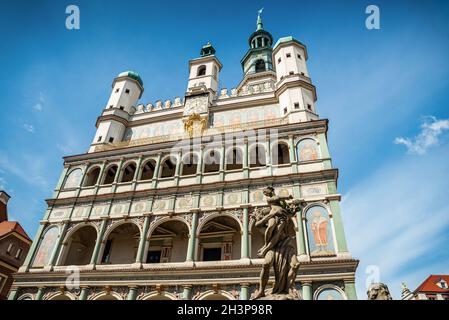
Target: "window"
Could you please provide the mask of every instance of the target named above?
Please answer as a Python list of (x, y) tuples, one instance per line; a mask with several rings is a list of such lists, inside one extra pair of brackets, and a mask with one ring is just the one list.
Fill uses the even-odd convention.
[(133, 180), (135, 175), (136, 167), (137, 166), (133, 163), (129, 163), (124, 169), (122, 175), (121, 182), (129, 182)]
[(120, 106), (120, 110), (124, 110), (124, 106)]
[(250, 167), (258, 167), (265, 166), (266, 164), (266, 153), (265, 148), (261, 145), (256, 145), (255, 147), (251, 149), (250, 154)]
[(279, 56), (278, 61), (279, 64), (281, 62), (281, 58)]
[(110, 109), (113, 108), (113, 105), (110, 105), (109, 107)]
[(203, 251), (203, 261), (217, 261), (221, 260), (221, 248), (204, 248)]
[(312, 107), (311, 104), (307, 104), (307, 107), (309, 111), (312, 111)]
[(290, 75), (294, 75), (294, 71), (290, 71), (289, 74)]
[(112, 184), (114, 182), (116, 173), (117, 171), (117, 165), (113, 165), (107, 170), (103, 184)]
[(125, 93), (128, 94), (130, 93), (130, 89), (125, 89)]
[(13, 243), (10, 243), (7, 248), (6, 252), (8, 253), (6, 254), (11, 254), (12, 250), (14, 246)]
[(204, 76), (206, 73), (206, 66), (204, 65), (202, 65), (198, 67), (197, 72), (197, 76)]
[(217, 66), (214, 66), (213, 71), (213, 76), (216, 80), (218, 75), (218, 70)]
[(260, 59), (256, 61), (255, 66), (255, 71), (256, 73), (265, 71), (266, 69), (265, 65), (265, 61), (262, 59)]
[(161, 250), (157, 250), (159, 251), (148, 251), (148, 253), (146, 263), (159, 263), (161, 259)]
[(16, 259), (20, 259), (21, 255), (23, 250), (20, 248), (17, 250), (17, 252), (15, 256)]
[(172, 159), (168, 158), (163, 162), (162, 167), (161, 178), (173, 177), (175, 174), (176, 165), (176, 161), (172, 161)]
[(114, 137), (110, 137), (109, 139), (109, 143), (113, 143), (114, 139)]
[(287, 58), (290, 58), (291, 56), (290, 52), (289, 54), (288, 52), (286, 55)]
[(116, 88), (115, 92), (118, 93), (119, 92), (119, 88)]
[(93, 186), (97, 183), (99, 176), (100, 172), (100, 168), (98, 167), (94, 167), (96, 168), (91, 169), (87, 174), (85, 186)]
[(106, 243), (102, 258), (102, 263), (107, 263), (109, 262), (111, 249), (112, 244), (112, 240), (110, 239), (108, 239)]
[(297, 54), (298, 59), (300, 59), (301, 61), (302, 58), (300, 54)]
[(301, 72), (301, 75), (304, 76), (305, 76), (304, 72)]
[(5, 284), (6, 284), (7, 276), (3, 274), (0, 274), (0, 291), (1, 293)]
[(288, 146), (284, 143), (278, 143), (278, 144), (274, 146), (272, 150), (273, 150), (272, 159), (275, 165), (276, 164), (285, 164), (290, 163), (290, 159), (289, 150)]
[(299, 104), (300, 103), (296, 102), (295, 101), (294, 106), (295, 109), (299, 109)]
[(220, 153), (214, 150), (207, 151), (204, 157), (204, 173), (217, 172), (219, 171), (220, 167)]
[(155, 162), (154, 160), (150, 160), (144, 164), (141, 175), (140, 180), (150, 180), (153, 178), (155, 167)]
[(102, 136), (99, 136), (97, 140), (97, 142), (100, 142), (102, 140)]
[(190, 153), (183, 158), (182, 169), (181, 175), (191, 175), (196, 174), (197, 170), (197, 166), (198, 160), (197, 156), (194, 154)]
[(285, 116), (285, 113), (286, 115), (288, 110), (286, 106), (283, 110)]
[(242, 153), (240, 148), (233, 148), (233, 149), (227, 152), (226, 159), (226, 170), (231, 170), (242, 169), (243, 165), (242, 161), (243, 159)]

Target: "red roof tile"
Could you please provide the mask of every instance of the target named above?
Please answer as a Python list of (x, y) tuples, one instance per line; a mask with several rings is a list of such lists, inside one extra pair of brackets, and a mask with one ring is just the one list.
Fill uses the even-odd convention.
[(439, 287), (437, 284), (440, 280), (441, 279), (445, 280), (448, 286), (449, 286), (449, 275), (430, 275), (415, 291), (415, 293), (420, 292), (428, 292), (445, 293), (449, 293), (449, 288), (445, 288), (445, 289)]
[(24, 237), (31, 241), (30, 237), (29, 237), (25, 231), (18, 222), (14, 221), (4, 221), (0, 223), (0, 237), (12, 232), (14, 232), (14, 231), (18, 233)]

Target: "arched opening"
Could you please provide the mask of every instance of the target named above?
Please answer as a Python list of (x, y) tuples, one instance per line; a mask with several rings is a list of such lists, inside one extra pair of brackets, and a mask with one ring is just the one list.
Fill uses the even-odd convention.
[(218, 75), (218, 70), (217, 66), (214, 66), (213, 69), (213, 76), (216, 80)]
[(209, 150), (205, 152), (204, 161), (204, 173), (218, 172), (220, 169), (220, 154), (218, 151), (214, 150)]
[(265, 61), (262, 59), (260, 59), (256, 61), (255, 66), (255, 71), (256, 73), (265, 71), (266, 70)]
[(284, 143), (277, 143), (273, 148), (272, 159), (274, 162), (274, 164), (286, 164), (290, 163), (289, 149), (287, 145)]
[(92, 226), (84, 226), (79, 229), (73, 233), (68, 241), (67, 248), (67, 253), (65, 257), (65, 261), (61, 265), (86, 265), (90, 263), (93, 251), (95, 246), (97, 235), (96, 229)]
[(161, 174), (161, 178), (172, 177), (175, 175), (176, 164), (177, 163), (170, 158), (168, 158), (162, 163), (161, 167), (162, 169)]
[(96, 300), (119, 300), (116, 297), (111, 294), (105, 294), (95, 299)]
[(259, 249), (263, 247), (265, 243), (264, 236), (264, 231), (260, 228), (256, 227), (253, 223), (251, 230), (250, 247), (250, 258), (252, 259), (256, 259), (260, 258), (257, 255)]
[(147, 298), (142, 299), (144, 300), (174, 300), (165, 295), (161, 294), (155, 294), (157, 295), (153, 295)]
[(99, 167), (95, 167), (88, 172), (86, 178), (85, 186), (93, 186), (96, 184), (97, 184), (100, 172), (100, 168)]
[(186, 224), (177, 220), (167, 221), (157, 226), (151, 234), (149, 240), (149, 246), (147, 254), (146, 263), (185, 262), (186, 258), (188, 244), (189, 230)]
[(109, 235), (105, 244), (102, 256), (101, 262), (104, 264), (127, 264), (134, 263), (136, 259), (137, 250), (140, 236), (140, 232), (137, 226), (133, 223), (124, 223), (115, 228)]
[(232, 148), (234, 149), (228, 151), (226, 155), (226, 170), (233, 170), (242, 169), (243, 167), (243, 159), (242, 152), (240, 148)]
[(241, 258), (241, 240), (240, 231), (241, 231), (239, 223), (234, 219), (228, 216), (218, 216), (206, 222), (201, 228), (198, 238), (199, 248), (198, 253), (200, 261), (236, 260)]
[(153, 160), (148, 160), (143, 166), (142, 172), (141, 175), (140, 180), (149, 180), (153, 179), (155, 168), (155, 161)]
[(114, 182), (117, 171), (117, 165), (112, 165), (111, 168), (110, 166), (106, 172), (105, 177), (103, 183), (104, 184), (111, 184)]
[(251, 149), (250, 154), (250, 167), (257, 167), (266, 166), (266, 154), (265, 147), (261, 145), (257, 145)]
[(80, 169), (75, 169), (71, 171), (66, 178), (64, 185), (64, 189), (66, 189), (75, 188), (79, 186), (82, 178), (82, 170)]
[(198, 159), (197, 155), (193, 153), (189, 153), (183, 158), (182, 163), (181, 175), (192, 175), (197, 173), (197, 169)]
[(204, 65), (202, 65), (198, 67), (197, 72), (197, 76), (204, 76), (206, 73), (206, 66)]
[(54, 297), (53, 297), (50, 299), (48, 300), (71, 300), (67, 295), (61, 294), (59, 295), (58, 295)]
[(210, 294), (206, 296), (202, 299), (200, 300), (231, 300), (228, 297), (222, 294), (216, 293), (212, 294)]
[(135, 175), (136, 167), (135, 163), (129, 163), (124, 169), (122, 175), (121, 182), (129, 182), (133, 180)]

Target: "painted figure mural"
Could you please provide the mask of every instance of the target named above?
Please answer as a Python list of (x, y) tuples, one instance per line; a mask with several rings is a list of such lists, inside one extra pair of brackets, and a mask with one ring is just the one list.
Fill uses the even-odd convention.
[(50, 260), (52, 254), (57, 241), (56, 241), (59, 234), (59, 230), (58, 227), (52, 227), (47, 230), (42, 240), (39, 248), (34, 260), (33, 265), (35, 267), (41, 267), (49, 264)]
[(343, 300), (343, 298), (340, 292), (335, 289), (329, 288), (327, 289), (325, 289), (320, 292), (317, 297), (316, 300)]
[(330, 255), (334, 254), (334, 250), (331, 226), (329, 216), (325, 208), (318, 206), (314, 206), (307, 210), (306, 216), (310, 254), (311, 256), (315, 256)]
[(299, 161), (307, 161), (316, 160), (320, 157), (319, 156), (318, 146), (316, 141), (312, 139), (303, 139), (305, 140), (301, 140), (298, 144), (298, 157)]
[(78, 187), (81, 181), (82, 175), (82, 170), (80, 169), (75, 169), (69, 174), (65, 182), (64, 187), (64, 188), (68, 189), (69, 188), (74, 188)]

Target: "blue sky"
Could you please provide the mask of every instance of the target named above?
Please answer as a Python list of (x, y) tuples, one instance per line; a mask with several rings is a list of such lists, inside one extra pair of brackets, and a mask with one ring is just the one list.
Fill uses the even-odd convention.
[[(10, 1), (2, 3), (0, 15), (1, 44), (0, 55), (0, 94), (2, 98), (0, 120), (0, 186), (12, 196), (9, 207), (11, 219), (18, 219), (33, 238), (46, 207), (44, 200), (50, 197), (62, 168), (62, 156), (86, 152), (95, 132), (95, 121), (107, 101), (112, 79), (121, 71), (134, 70), (140, 73), (146, 89), (140, 102), (147, 103), (183, 96), (187, 84), (188, 60), (198, 56), (201, 45), (211, 40), (224, 67), (220, 75), (220, 87), (235, 87), (243, 76), (239, 61), (247, 49), (247, 38), (255, 28), (257, 9), (264, 7), (264, 26), (276, 38), (291, 35), (307, 45), (309, 55), (308, 68), (318, 93), (317, 108), (321, 118), (330, 119), (328, 138), (334, 166), (340, 169), (339, 191), (343, 196), (342, 208), (348, 243), (353, 256), (361, 260), (357, 278), (359, 298), (365, 298), (366, 268), (371, 265), (379, 266), (380, 280), (389, 284), (395, 298), (400, 298), (400, 281), (406, 281), (412, 290), (430, 274), (449, 273), (449, 208), (447, 201), (449, 186), (449, 122), (449, 3), (445, 1), (346, 1), (196, 1), (192, 2), (104, 1)], [(69, 31), (65, 27), (65, 7), (77, 3), (81, 12), (81, 29)], [(381, 30), (365, 29), (365, 7), (370, 4), (378, 4), (381, 14)]]

